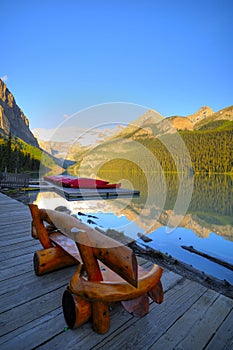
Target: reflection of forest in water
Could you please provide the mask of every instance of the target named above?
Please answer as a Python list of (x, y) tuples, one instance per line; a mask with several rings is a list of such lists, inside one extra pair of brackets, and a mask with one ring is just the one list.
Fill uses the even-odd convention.
[[(196, 175), (194, 178), (194, 185), (192, 197), (189, 207), (188, 212), (200, 212), (207, 213), (219, 216), (229, 216), (229, 220), (231, 220), (233, 212), (233, 205), (232, 186), (233, 180), (230, 176), (220, 175), (209, 175), (211, 176)], [(172, 208), (177, 195), (178, 183), (176, 175), (170, 174), (166, 176), (168, 187), (168, 199), (166, 203), (166, 207), (170, 209)]]
[[(154, 220), (163, 225), (167, 225), (169, 221), (169, 216), (183, 214), (178, 211), (174, 213), (175, 206), (178, 198), (185, 201), (190, 195), (190, 190), (192, 194), (191, 201), (187, 201), (187, 213), (179, 225), (191, 229), (200, 236), (208, 236), (211, 231), (215, 232), (219, 235), (224, 236), (228, 239), (233, 240), (233, 196), (232, 187), (233, 177), (225, 175), (196, 175), (193, 179), (192, 184), (192, 178), (170, 173), (157, 173), (149, 172), (146, 174), (139, 170), (122, 169), (117, 171), (105, 171), (101, 170), (98, 175), (102, 178), (107, 179), (112, 182), (122, 181), (124, 186), (123, 178), (131, 183), (133, 188), (140, 190), (140, 198), (132, 199), (131, 203), (125, 212), (137, 215), (141, 215), (140, 219), (144, 221), (144, 230), (146, 219)], [(140, 214), (144, 207), (147, 202), (147, 208), (142, 215)], [(183, 181), (182, 188), (179, 189), (179, 183)], [(178, 191), (182, 192), (181, 196)]]

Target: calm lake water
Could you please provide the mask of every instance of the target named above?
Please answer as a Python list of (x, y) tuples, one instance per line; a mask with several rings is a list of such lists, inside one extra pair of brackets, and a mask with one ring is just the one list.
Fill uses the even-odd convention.
[[(140, 190), (140, 196), (133, 198), (100, 199), (70, 202), (53, 192), (41, 192), (36, 195), (32, 193), (30, 201), (36, 203), (41, 208), (54, 209), (58, 206), (62, 205), (68, 208), (82, 220), (93, 227), (97, 227), (104, 231), (111, 229), (127, 236), (133, 240), (138, 239), (140, 234), (147, 234), (152, 240), (149, 245), (162, 252), (167, 253), (178, 259), (190, 264), (202, 271), (233, 284), (233, 272), (200, 256), (184, 250), (181, 246), (191, 246), (200, 251), (233, 264), (233, 177), (221, 175), (199, 176), (192, 178), (184, 178), (169, 174), (161, 175), (151, 173), (150, 178), (133, 174), (127, 175), (117, 172), (100, 176), (112, 182), (122, 182), (122, 188), (132, 188)], [(140, 244), (145, 244), (143, 240), (139, 240)]]

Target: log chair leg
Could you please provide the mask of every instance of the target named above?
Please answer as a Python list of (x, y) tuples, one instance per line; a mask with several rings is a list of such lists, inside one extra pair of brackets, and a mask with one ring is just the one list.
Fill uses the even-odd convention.
[(93, 323), (93, 327), (94, 331), (100, 334), (103, 334), (107, 332), (110, 327), (110, 312), (108, 304), (100, 301), (94, 301), (96, 302), (92, 302), (92, 307)]
[(139, 297), (138, 298), (126, 301), (122, 301), (121, 303), (127, 312), (134, 315), (134, 317), (138, 317), (139, 318), (145, 316), (149, 311), (149, 298), (147, 294), (144, 294)]
[(64, 293), (63, 294), (62, 302), (63, 312), (67, 325), (72, 329), (76, 328), (85, 323), (90, 319), (91, 315), (91, 303), (84, 299), (80, 297), (73, 294), (72, 293), (69, 289), (66, 289)]
[(40, 216), (40, 211), (37, 205), (31, 204), (29, 204), (30, 212), (31, 210), (31, 215), (33, 219), (32, 228), (32, 236), (39, 239), (44, 249), (53, 247), (52, 246), (52, 244), (49, 238), (48, 232), (47, 231)]
[(35, 274), (39, 276), (59, 269), (65, 267), (73, 265), (76, 263), (74, 259), (70, 256), (65, 253), (61, 248), (57, 247), (51, 247), (53, 248), (49, 248), (38, 251), (34, 253), (34, 258), (33, 258)]
[(160, 280), (148, 293), (148, 294), (152, 300), (159, 304), (163, 302), (164, 298), (164, 294), (162, 284)]

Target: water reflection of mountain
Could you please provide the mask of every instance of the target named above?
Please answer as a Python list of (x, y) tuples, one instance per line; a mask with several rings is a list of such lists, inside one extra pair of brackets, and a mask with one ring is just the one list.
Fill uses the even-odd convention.
[[(140, 227), (149, 227), (148, 222), (154, 220), (154, 227), (161, 225), (167, 225), (169, 219), (174, 221), (180, 215), (180, 221), (179, 225), (193, 230), (198, 236), (207, 237), (210, 232), (214, 232), (230, 240), (233, 240), (233, 197), (232, 188), (233, 178), (226, 175), (195, 176), (193, 180), (193, 188), (191, 200), (188, 206), (187, 213), (183, 218), (177, 210), (174, 214), (174, 207), (178, 197), (179, 186), (179, 182), (182, 181), (176, 174), (165, 173), (164, 176), (158, 173), (151, 173), (151, 184), (152, 188), (148, 188), (148, 174), (145, 176), (138, 176), (131, 172), (130, 177), (122, 171), (109, 174), (100, 174), (113, 181), (118, 181), (123, 178), (130, 180), (134, 188), (138, 188), (141, 192), (140, 199), (133, 199), (129, 207), (124, 210), (130, 220), (135, 220), (135, 217), (141, 213), (144, 203), (147, 203), (147, 211), (144, 212), (145, 215), (140, 215), (141, 224)], [(192, 189), (192, 183), (191, 178), (186, 177), (181, 188), (183, 192), (180, 198), (188, 198)], [(157, 202), (164, 203), (162, 210), (156, 203), (156, 195), (158, 195)], [(148, 192), (154, 191), (154, 195), (150, 196), (148, 204)]]
[[(59, 205), (66, 205), (74, 212), (82, 211), (86, 213), (93, 212), (113, 213), (117, 216), (125, 215), (127, 219), (134, 222), (144, 231), (148, 233), (152, 232), (161, 226), (172, 225), (178, 223), (178, 225), (192, 230), (197, 235), (201, 237), (208, 237), (211, 231), (229, 240), (233, 240), (233, 212), (232, 177), (222, 175), (202, 176), (195, 176), (193, 186), (192, 197), (187, 209), (187, 213), (180, 211), (177, 202), (180, 178), (173, 174), (168, 174), (162, 175), (158, 173), (144, 174), (127, 173), (122, 170), (101, 174), (101, 177), (113, 182), (123, 181), (123, 186), (129, 187), (129, 181), (133, 188), (139, 189), (141, 194), (139, 198), (121, 198), (110, 200), (92, 200), (86, 201), (68, 202), (54, 193), (40, 193), (36, 201), (41, 207), (54, 208)], [(181, 201), (189, 197), (192, 186), (192, 180), (186, 177), (182, 187), (182, 195), (179, 194)]]

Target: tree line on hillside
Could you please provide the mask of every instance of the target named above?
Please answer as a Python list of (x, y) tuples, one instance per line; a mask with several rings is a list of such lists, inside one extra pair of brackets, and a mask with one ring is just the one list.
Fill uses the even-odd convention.
[(182, 132), (181, 135), (189, 151), (192, 162), (194, 173), (233, 173), (233, 133), (231, 129), (226, 131), (218, 132), (217, 131), (195, 132)]
[[(189, 170), (195, 173), (204, 173), (208, 174), (215, 173), (233, 173), (233, 133), (231, 129), (226, 131), (180, 131), (179, 133), (183, 140), (188, 150), (191, 160), (192, 169)], [(137, 140), (150, 150), (157, 159), (162, 167), (163, 171), (176, 172), (179, 168), (177, 161), (183, 163), (183, 167), (187, 170), (189, 166), (189, 161), (186, 154), (182, 155), (181, 150), (180, 155), (178, 150), (172, 154), (166, 147), (166, 142), (162, 143), (159, 139), (153, 138), (138, 138)], [(173, 135), (168, 135), (167, 138), (170, 138), (170, 144), (172, 144), (172, 139)], [(179, 155), (176, 160), (174, 154)]]
[(16, 140), (12, 138), (11, 133), (7, 139), (0, 139), (0, 173), (5, 171), (10, 172), (31, 172), (38, 171), (40, 167), (40, 159), (36, 159), (31, 152), (24, 149), (20, 144), (16, 142)]
[[(130, 176), (134, 174), (138, 174), (139, 170), (137, 164), (141, 165), (144, 170), (153, 172), (160, 171), (174, 173), (181, 172), (199, 174), (212, 174), (216, 173), (229, 174), (233, 174), (233, 134), (232, 130), (217, 131), (211, 130), (206, 130), (202, 131), (179, 131), (179, 134), (183, 140), (186, 146), (186, 151), (179, 141), (179, 137), (177, 134), (171, 135), (165, 135), (160, 138), (150, 137), (143, 135), (138, 136), (133, 140), (134, 144), (132, 144), (131, 139), (122, 146), (121, 140), (114, 140), (115, 144), (113, 149), (112, 143), (108, 146), (107, 142), (94, 148), (93, 153), (89, 150), (88, 157), (92, 155), (93, 165), (97, 159), (97, 154), (100, 159), (111, 159), (111, 162), (106, 161), (103, 167), (103, 171), (113, 171), (117, 169), (124, 168)], [(86, 154), (77, 156), (76, 170), (75, 175), (78, 174), (79, 166)], [(139, 152), (137, 148), (137, 142), (151, 152)]]

